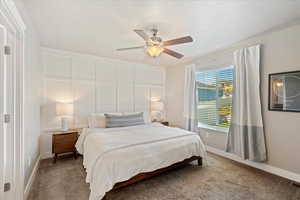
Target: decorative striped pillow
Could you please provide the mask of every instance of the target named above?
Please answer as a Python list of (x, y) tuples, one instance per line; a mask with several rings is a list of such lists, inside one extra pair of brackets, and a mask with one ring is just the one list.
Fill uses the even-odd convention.
[(122, 116), (108, 114), (104, 114), (106, 119), (106, 127), (108, 128), (121, 127), (125, 127), (132, 126), (141, 125), (145, 124), (143, 117), (143, 113), (142, 112), (140, 113), (128, 115), (120, 115)]

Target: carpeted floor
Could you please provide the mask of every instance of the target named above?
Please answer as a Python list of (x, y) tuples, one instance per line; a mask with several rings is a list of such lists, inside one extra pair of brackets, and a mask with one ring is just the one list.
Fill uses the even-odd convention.
[[(211, 154), (209, 154), (209, 166), (202, 168), (195, 165), (189, 165), (124, 188), (108, 193), (107, 200), (203, 200), (300, 200), (300, 188), (292, 185), (292, 183), (284, 179), (269, 174), (231, 161)], [(41, 161), (37, 177), (33, 185), (32, 191), (30, 193), (29, 200), (88, 200), (89, 194), (89, 185), (85, 183), (85, 172), (82, 166), (82, 158), (75, 160), (71, 158), (60, 159), (55, 165), (50, 159)]]

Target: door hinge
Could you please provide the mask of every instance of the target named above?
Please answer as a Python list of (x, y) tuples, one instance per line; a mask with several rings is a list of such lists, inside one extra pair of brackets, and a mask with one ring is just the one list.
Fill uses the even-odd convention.
[(10, 123), (10, 114), (4, 114), (4, 123)]
[(11, 184), (9, 183), (5, 183), (4, 186), (4, 192), (6, 192), (10, 191), (11, 187)]
[(4, 54), (7, 55), (11, 55), (11, 47), (9, 46), (4, 46)]

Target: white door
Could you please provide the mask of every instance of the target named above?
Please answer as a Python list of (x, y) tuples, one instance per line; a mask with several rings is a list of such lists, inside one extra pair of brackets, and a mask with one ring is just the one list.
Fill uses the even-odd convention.
[(13, 76), (13, 69), (10, 55), (5, 54), (11, 54), (7, 51), (5, 51), (5, 47), (8, 43), (8, 38), (12, 39), (11, 38), (11, 34), (7, 32), (7, 30), (1, 23), (2, 20), (0, 16), (0, 82), (0, 114), (1, 118), (0, 123), (0, 170), (0, 189), (1, 187), (0, 195), (0, 199), (11, 199), (12, 195), (13, 171), (14, 162), (13, 141), (14, 141), (13, 134), (13, 105)]

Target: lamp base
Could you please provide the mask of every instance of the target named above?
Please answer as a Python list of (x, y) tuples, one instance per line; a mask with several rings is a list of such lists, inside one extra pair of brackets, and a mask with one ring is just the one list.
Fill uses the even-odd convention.
[(69, 129), (68, 119), (67, 118), (63, 118), (61, 119), (62, 131), (68, 131)]
[(161, 112), (159, 111), (153, 111), (152, 114), (152, 121), (154, 122), (158, 122), (163, 121), (163, 116)]

